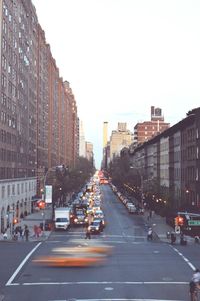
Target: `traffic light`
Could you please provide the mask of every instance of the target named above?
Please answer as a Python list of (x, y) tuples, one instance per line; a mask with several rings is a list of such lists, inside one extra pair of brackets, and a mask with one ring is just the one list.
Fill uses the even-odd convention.
[(179, 226), (183, 226), (184, 222), (184, 221), (183, 217), (179, 216), (178, 217), (178, 224)]
[(174, 220), (175, 226), (178, 226), (178, 217), (175, 217)]
[(15, 219), (14, 217), (13, 222), (14, 225), (18, 223), (18, 219), (16, 217)]
[(44, 201), (40, 201), (38, 202), (38, 206), (40, 209), (44, 209), (45, 207), (45, 202)]
[(183, 226), (184, 222), (184, 221), (183, 217), (179, 216), (178, 216), (174, 219), (175, 223), (175, 226)]

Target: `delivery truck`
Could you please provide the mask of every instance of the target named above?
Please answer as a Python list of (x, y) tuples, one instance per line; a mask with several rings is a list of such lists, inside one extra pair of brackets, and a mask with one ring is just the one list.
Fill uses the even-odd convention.
[(68, 207), (60, 207), (55, 209), (55, 219), (54, 217), (55, 230), (64, 229), (62, 230), (67, 230), (70, 225), (70, 208)]

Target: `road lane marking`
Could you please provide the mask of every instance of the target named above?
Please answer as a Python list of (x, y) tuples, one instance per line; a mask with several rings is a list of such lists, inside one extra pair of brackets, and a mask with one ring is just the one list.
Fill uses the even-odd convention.
[[(26, 282), (19, 284), (20, 283), (16, 283), (16, 285), (29, 286), (51, 285), (187, 285), (188, 287), (188, 282), (164, 281), (153, 282), (151, 281), (129, 281), (123, 282), (119, 281), (113, 282), (106, 281), (98, 282), (94, 282), (96, 281), (90, 282), (91, 281), (85, 282), (78, 281), (76, 282), (34, 282), (30, 283)], [(15, 283), (10, 284), (13, 285), (15, 285)]]
[(190, 266), (193, 271), (197, 270), (196, 269), (196, 267), (182, 254), (179, 250), (172, 246), (172, 247), (176, 253), (178, 253), (179, 256)]
[(41, 244), (43, 242), (41, 242), (37, 244), (29, 253), (24, 259), (13, 274), (10, 278), (6, 284), (6, 286), (12, 285), (12, 282), (15, 278), (24, 265), (30, 257), (36, 250)]
[(168, 300), (164, 299), (145, 299), (147, 298), (139, 299), (115, 299), (111, 298), (107, 299), (78, 299), (74, 298), (72, 299), (58, 300), (56, 299), (52, 300), (52, 299), (48, 301), (183, 301), (181, 300), (176, 300), (172, 299), (174, 300), (166, 299)]

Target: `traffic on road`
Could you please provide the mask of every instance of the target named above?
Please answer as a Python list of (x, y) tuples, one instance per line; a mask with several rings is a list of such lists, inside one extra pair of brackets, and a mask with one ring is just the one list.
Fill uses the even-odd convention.
[[(182, 300), (190, 300), (189, 285), (193, 272), (199, 265), (199, 245), (194, 243), (183, 246), (179, 244), (172, 245), (166, 241), (156, 240), (147, 240), (147, 222), (144, 209), (140, 206), (128, 195), (124, 196), (109, 182), (100, 182), (97, 176), (93, 176), (77, 197), (69, 205), (67, 214), (65, 211), (64, 221), (70, 224), (66, 228), (56, 227), (45, 241), (36, 242), (2, 242), (0, 250), (1, 261), (0, 266), (0, 274), (1, 278), (0, 295), (5, 300), (15, 300), (16, 293), (20, 301), (45, 300), (51, 301), (76, 300)], [(57, 216), (54, 223), (63, 221), (63, 216)], [(130, 211), (131, 204), (137, 210)], [(90, 232), (90, 237), (86, 238), (86, 231)]]

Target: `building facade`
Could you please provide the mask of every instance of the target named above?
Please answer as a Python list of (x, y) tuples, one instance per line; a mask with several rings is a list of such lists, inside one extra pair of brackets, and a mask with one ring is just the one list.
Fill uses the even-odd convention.
[(20, 195), (16, 194), (12, 194), (12, 203), (11, 198), (7, 198), (8, 203), (3, 202), (0, 198), (1, 230), (5, 227), (5, 215), (8, 216), (7, 210), (12, 207), (15, 216), (17, 213), (16, 208), (16, 204), (27, 204), (19, 206), (25, 211), (19, 214), (29, 213), (32, 207), (32, 198), (40, 193), (41, 184), (44, 179), (45, 170), (58, 165), (62, 164), (74, 166), (78, 155), (78, 120), (76, 103), (75, 98), (68, 82), (64, 82), (60, 76), (58, 67), (55, 60), (52, 56), (50, 46), (46, 43), (45, 34), (40, 25), (37, 18), (37, 14), (34, 6), (30, 0), (0, 0), (0, 56), (1, 60), (0, 69), (0, 75), (1, 79), (0, 88), (0, 94), (1, 98), (0, 107), (0, 186), (2, 189), (1, 194), (5, 195), (4, 191), (5, 187), (10, 187), (16, 184), (16, 181), (28, 183), (30, 180), (35, 191), (31, 188), (30, 193), (26, 199)]
[(170, 203), (170, 206), (174, 208), (187, 208), (188, 211), (191, 208), (200, 208), (200, 158), (199, 154), (200, 146), (200, 108), (196, 108), (188, 112), (186, 117), (178, 123), (146, 142), (137, 147), (130, 146), (129, 151), (130, 161), (132, 166), (136, 166), (143, 180), (144, 191), (160, 194), (162, 198), (156, 201), (161, 202)]
[(86, 140), (86, 157), (88, 160), (89, 161), (93, 163), (94, 163), (94, 159), (93, 148), (93, 144), (91, 142), (87, 142)]
[(160, 108), (156, 108), (153, 106), (151, 106), (151, 119), (150, 121), (146, 121), (139, 123), (136, 124), (134, 128), (134, 145), (136, 146), (148, 140), (166, 130), (171, 125), (168, 123), (164, 122), (164, 118), (162, 115), (162, 111)]
[(80, 121), (79, 126), (79, 138), (80, 136), (79, 141), (79, 156), (84, 157), (85, 159), (86, 155), (86, 151), (85, 136), (84, 132), (83, 121)]
[(118, 123), (118, 129), (113, 131), (112, 131), (110, 139), (110, 156), (109, 161), (112, 161), (114, 157), (118, 156), (120, 155), (120, 151), (125, 147), (126, 147), (130, 146), (133, 141), (133, 137), (132, 133), (128, 130), (127, 129), (127, 124), (125, 123)]

